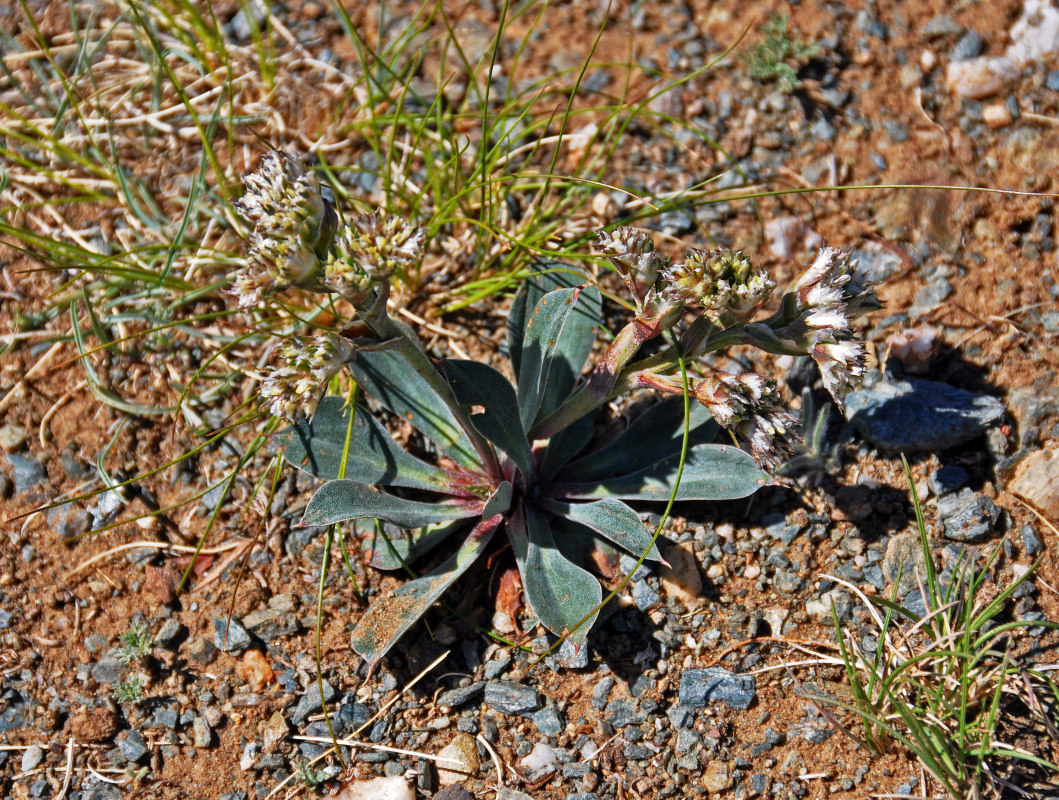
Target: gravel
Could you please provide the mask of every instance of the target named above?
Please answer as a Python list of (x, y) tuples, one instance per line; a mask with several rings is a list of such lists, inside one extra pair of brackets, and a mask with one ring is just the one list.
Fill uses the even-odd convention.
[(942, 520), (946, 537), (959, 542), (977, 543), (989, 539), (995, 531), (1000, 515), (1000, 511), (989, 497), (966, 488), (956, 494), (940, 498), (938, 502), (938, 513)]
[(713, 667), (708, 669), (696, 669), (686, 670), (681, 677), (679, 696), (680, 705), (690, 708), (703, 708), (712, 701), (722, 702), (732, 708), (743, 710), (748, 709), (756, 694), (756, 684), (753, 676), (735, 675), (724, 668)]
[(531, 687), (508, 681), (494, 681), (485, 684), (484, 695), (485, 704), (488, 708), (500, 711), (506, 714), (519, 714), (540, 709), (542, 704), (540, 693)]

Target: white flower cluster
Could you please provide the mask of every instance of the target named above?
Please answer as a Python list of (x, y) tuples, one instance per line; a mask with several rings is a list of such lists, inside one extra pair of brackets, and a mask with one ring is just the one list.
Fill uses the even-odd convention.
[(766, 468), (773, 468), (790, 457), (794, 451), (794, 443), (797, 439), (798, 420), (783, 408), (779, 391), (774, 381), (754, 373), (737, 374), (718, 372), (698, 381), (694, 388), (695, 398), (708, 409), (718, 424), (730, 430), (749, 444), (752, 453), (760, 465)]
[(649, 235), (628, 227), (619, 227), (612, 232), (602, 231), (598, 233), (598, 246), (609, 258), (619, 275), (625, 282), (632, 296), (641, 306), (656, 282), (661, 271), (668, 266), (669, 260), (655, 249), (654, 243)]
[(747, 319), (769, 298), (776, 284), (763, 270), (756, 270), (742, 251), (720, 250), (710, 251), (694, 249), (687, 250), (684, 263), (672, 265), (662, 273), (666, 284), (665, 293), (672, 300), (692, 309), (700, 309), (714, 317), (726, 311), (742, 319)]
[(355, 305), (360, 305), (370, 299), (374, 285), (386, 280), (396, 272), (401, 272), (422, 258), (425, 244), (425, 230), (414, 227), (397, 216), (384, 216), (379, 212), (356, 217), (352, 223), (342, 227), (335, 238), (333, 249), (325, 261), (323, 283), (329, 289), (343, 296)]
[(310, 340), (292, 339), (284, 343), (279, 350), (279, 364), (271, 368), (261, 385), (260, 395), (268, 404), (271, 414), (293, 420), (299, 412), (310, 418), (314, 413), (323, 390), (336, 372), (353, 357), (353, 347), (340, 335), (321, 335)]

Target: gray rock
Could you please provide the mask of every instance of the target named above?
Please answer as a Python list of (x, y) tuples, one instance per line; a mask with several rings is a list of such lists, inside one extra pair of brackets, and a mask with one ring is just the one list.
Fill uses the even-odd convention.
[[(292, 723), (296, 726), (301, 726), (309, 716), (322, 708), (320, 687), (314, 683), (303, 694), (291, 716)], [(323, 702), (331, 702), (335, 696), (335, 691), (328, 681), (322, 680)]]
[(541, 734), (545, 736), (558, 736), (564, 730), (565, 726), (561, 716), (555, 708), (551, 707), (547, 707), (530, 715), (530, 717)]
[(927, 38), (936, 38), (949, 35), (955, 35), (961, 33), (964, 29), (950, 14), (944, 14), (933, 18), (923, 25), (920, 30), (920, 34)]
[(524, 712), (535, 711), (541, 707), (541, 698), (539, 692), (531, 687), (512, 682), (502, 681), (491, 681), (485, 685), (485, 704), (491, 708), (507, 714), (520, 714)]
[(756, 683), (753, 676), (736, 675), (723, 668), (713, 667), (708, 669), (693, 669), (685, 671), (682, 676), (679, 691), (679, 701), (681, 705), (691, 708), (703, 708), (711, 701), (720, 701), (735, 709), (744, 710), (749, 707), (756, 694)]
[(78, 506), (70, 505), (64, 505), (51, 508), (46, 514), (48, 522), (52, 530), (59, 538), (66, 539), (78, 536), (89, 530), (91, 526), (91, 517), (87, 510)]
[(784, 594), (793, 594), (801, 590), (804, 585), (804, 580), (795, 573), (787, 570), (778, 570), (775, 575), (772, 582), (773, 587), (778, 591)]
[(483, 693), (486, 684), (482, 682), (477, 682), (465, 687), (461, 687), (443, 692), (437, 697), (436, 704), (439, 707), (444, 707), (457, 708), (475, 698)]
[(170, 730), (175, 730), (179, 720), (179, 714), (176, 708), (161, 707), (156, 709), (151, 719), (146, 726), (150, 728), (164, 728)]
[(9, 707), (0, 711), (0, 734), (22, 729), (26, 723), (25, 713), (22, 708)]
[(615, 678), (610, 675), (606, 675), (598, 681), (592, 692), (591, 701), (592, 706), (598, 710), (602, 710), (606, 706), (609, 696), (609, 694), (615, 683)]
[(1026, 554), (1031, 557), (1037, 556), (1043, 550), (1043, 544), (1041, 538), (1032, 525), (1026, 524), (1021, 528), (1021, 535), (1023, 543), (1023, 548)]
[(950, 52), (950, 59), (954, 61), (968, 60), (976, 57), (981, 54), (984, 48), (984, 41), (981, 35), (973, 30), (968, 30), (961, 36), (953, 46)]
[(214, 645), (219, 649), (225, 652), (237, 654), (249, 647), (252, 642), (251, 636), (241, 622), (235, 617), (218, 616), (213, 618), (214, 628)]
[(830, 141), (834, 139), (837, 132), (834, 126), (825, 119), (821, 117), (816, 120), (810, 127), (809, 133), (815, 139), (819, 141)]
[(154, 642), (159, 645), (166, 648), (170, 648), (185, 631), (184, 626), (176, 619), (170, 616), (162, 625), (154, 637)]
[(243, 625), (264, 641), (271, 642), (284, 636), (299, 632), (300, 624), (295, 615), (281, 612), (271, 608), (248, 613), (242, 620)]
[(110, 650), (92, 667), (91, 673), (92, 677), (100, 684), (111, 684), (120, 681), (124, 673), (125, 667), (116, 655), (116, 651)]
[(583, 669), (588, 666), (589, 647), (583, 643), (580, 647), (571, 639), (565, 639), (560, 646), (556, 654), (556, 658), (561, 667), (567, 669)]
[(4, 630), (9, 628), (13, 617), (13, 613), (4, 609), (0, 609), (0, 630)]
[(902, 595), (912, 590), (922, 581), (926, 579), (925, 559), (918, 533), (904, 532), (892, 536), (887, 544), (883, 565), (883, 569), (888, 580), (892, 582), (900, 579), (898, 594)]
[(631, 594), (634, 602), (641, 611), (648, 611), (652, 609), (661, 602), (661, 596), (645, 581), (640, 580), (633, 584)]
[(694, 231), (695, 227), (695, 221), (693, 216), (686, 211), (679, 209), (661, 213), (658, 219), (658, 223), (661, 231), (667, 234), (679, 236)]
[(940, 498), (938, 502), (938, 513), (942, 520), (946, 537), (956, 541), (974, 543), (986, 540), (993, 534), (1000, 516), (1000, 511), (990, 498), (966, 488), (957, 494)]
[(1048, 72), (1045, 81), (1045, 87), (1051, 91), (1059, 91), (1059, 70), (1053, 70)]
[(268, 9), (261, 0), (252, 0), (252, 2), (244, 4), (231, 20), (228, 27), (231, 34), (237, 41), (246, 42), (252, 37), (254, 31), (261, 31), (268, 16)]
[(615, 728), (621, 728), (642, 723), (646, 720), (646, 715), (632, 699), (620, 698), (612, 701), (607, 704), (605, 712), (607, 722)]
[(876, 242), (868, 242), (862, 247), (854, 251), (854, 256), (859, 267), (867, 277), (874, 281), (879, 282), (885, 281), (901, 270), (903, 266), (901, 258), (898, 254)]
[(1004, 406), (996, 399), (987, 395), (973, 393), (946, 384), (913, 378), (899, 381), (883, 380), (868, 388), (855, 390), (847, 396), (847, 417), (868, 440), (884, 450), (909, 452), (942, 450), (953, 447), (980, 436), (1005, 414)]
[(137, 730), (129, 730), (124, 739), (118, 740), (117, 744), (122, 757), (128, 762), (136, 762), (147, 753), (147, 747), (143, 736)]
[(192, 641), (188, 646), (188, 653), (190, 658), (196, 662), (204, 666), (210, 664), (214, 659), (218, 651), (214, 644), (206, 639), (200, 638)]
[(33, 457), (19, 454), (8, 454), (6, 459), (11, 469), (11, 474), (17, 494), (22, 494), (34, 488), (45, 481), (47, 477), (44, 467)]
[(205, 719), (200, 715), (196, 715), (192, 724), (194, 747), (203, 749), (211, 747), (213, 739), (213, 735), (211, 730)]
[(942, 496), (956, 491), (968, 481), (970, 476), (962, 467), (951, 465), (946, 465), (932, 473), (928, 479), (929, 486), (936, 496)]
[(915, 317), (919, 317), (935, 309), (943, 303), (953, 292), (952, 285), (945, 276), (935, 276), (927, 281), (917, 293), (910, 311)]
[(44, 751), (39, 745), (32, 745), (26, 749), (23, 753), (21, 761), (21, 771), (27, 772), (34, 770), (44, 762)]

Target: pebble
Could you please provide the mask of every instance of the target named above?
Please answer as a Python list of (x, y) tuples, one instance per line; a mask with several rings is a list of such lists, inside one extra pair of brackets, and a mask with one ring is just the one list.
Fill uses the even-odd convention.
[(26, 749), (23, 753), (21, 761), (21, 771), (27, 772), (34, 770), (44, 762), (44, 751), (39, 745), (32, 745)]
[(753, 676), (735, 675), (722, 667), (714, 667), (706, 669), (687, 669), (682, 676), (679, 691), (679, 703), (687, 708), (702, 708), (712, 701), (720, 701), (735, 709), (744, 710), (749, 707), (756, 694), (756, 683)]
[(214, 659), (218, 651), (214, 644), (206, 639), (200, 638), (192, 641), (188, 646), (188, 654), (191, 659), (204, 666), (210, 664)]
[(503, 681), (492, 681), (485, 684), (485, 704), (491, 708), (507, 714), (518, 714), (539, 709), (542, 704), (539, 692), (531, 687), (513, 682)]
[(1019, 69), (1012, 60), (1002, 57), (996, 58), (980, 57), (959, 61), (951, 61), (948, 66), (946, 76), (946, 85), (958, 96), (973, 99), (983, 99), (1002, 92), (1018, 75)]
[(531, 715), (531, 718), (540, 733), (545, 736), (558, 736), (563, 732), (565, 725), (559, 712), (554, 708), (549, 706)]
[(900, 574), (902, 580), (897, 589), (898, 595), (904, 595), (916, 588), (921, 580), (926, 580), (926, 560), (923, 555), (923, 547), (918, 533), (906, 531), (890, 537), (890, 541), (886, 543), (886, 554), (883, 558), (883, 571), (889, 581), (894, 582)]
[(846, 416), (868, 441), (885, 450), (910, 452), (933, 451), (951, 448), (982, 435), (1005, 414), (1004, 406), (996, 399), (988, 395), (973, 393), (947, 384), (914, 378), (903, 380), (883, 380), (868, 388), (855, 390), (847, 396)]
[(598, 681), (592, 692), (591, 701), (592, 706), (598, 710), (602, 710), (607, 705), (610, 692), (616, 682), (614, 677), (610, 675), (606, 675)]
[(147, 747), (143, 736), (138, 730), (128, 730), (124, 739), (118, 739), (117, 745), (122, 756), (128, 762), (136, 762), (147, 753)]
[(445, 747), (438, 754), (437, 770), (438, 774), (438, 782), (441, 787), (451, 786), (473, 776), (479, 770), (480, 760), (474, 738), (467, 733), (460, 733)]
[(670, 564), (661, 568), (659, 574), (659, 582), (668, 599), (680, 602), (687, 606), (701, 597), (703, 581), (697, 557), (695, 556), (691, 541), (661, 549), (662, 557)]
[(984, 495), (966, 488), (957, 494), (941, 497), (938, 502), (938, 512), (944, 526), (944, 533), (947, 538), (957, 541), (971, 543), (981, 542), (989, 538), (995, 531), (1000, 512), (991, 499)]
[(984, 48), (984, 41), (981, 35), (977, 32), (973, 30), (968, 30), (959, 38), (950, 50), (950, 59), (955, 61), (971, 59), (980, 55)]
[(0, 448), (6, 453), (11, 453), (20, 449), (28, 439), (28, 433), (25, 427), (16, 423), (8, 423), (0, 427)]
[(795, 573), (787, 570), (777, 570), (774, 576), (772, 584), (775, 589), (784, 594), (794, 594), (801, 590), (804, 586), (804, 580)]
[(241, 621), (244, 627), (266, 642), (272, 642), (284, 636), (299, 632), (300, 624), (297, 617), (292, 613), (279, 611), (271, 608), (250, 612)]
[(920, 34), (929, 39), (952, 35), (960, 34), (964, 29), (950, 14), (945, 14), (934, 17), (924, 24), (920, 29)]
[(213, 737), (212, 731), (204, 718), (197, 715), (192, 724), (194, 747), (203, 749), (208, 748), (212, 745)]
[(214, 646), (227, 653), (238, 654), (250, 646), (252, 640), (250, 634), (236, 617), (216, 616), (213, 618), (214, 628)]
[(22, 494), (29, 491), (45, 481), (47, 477), (44, 467), (34, 457), (18, 454), (8, 454), (6, 459), (11, 469), (11, 477), (14, 483), (16, 494)]
[(435, 794), (433, 800), (473, 800), (473, 795), (460, 785), (452, 785), (442, 789)]
[(275, 681), (275, 674), (267, 659), (261, 651), (254, 649), (250, 649), (245, 651), (237, 669), (238, 675), (244, 679), (253, 692), (260, 692)]
[(1039, 535), (1032, 525), (1026, 523), (1021, 530), (1021, 536), (1025, 553), (1032, 558), (1038, 555), (1043, 550), (1043, 544)]
[(1008, 482), (1007, 489), (1030, 503), (1045, 516), (1054, 519), (1059, 517), (1059, 481), (1055, 480), (1059, 472), (1059, 447), (1053, 446), (1029, 453), (1018, 461), (1014, 471), (1014, 478)]
[(265, 724), (262, 734), (262, 748), (265, 753), (274, 753), (279, 747), (287, 738), (290, 730), (286, 720), (281, 712), (275, 711)]
[(545, 776), (554, 772), (558, 769), (557, 753), (555, 749), (543, 742), (537, 742), (533, 747), (530, 753), (521, 759), (519, 763), (531, 783), (535, 783)]
[(712, 760), (707, 766), (702, 776), (702, 785), (709, 792), (714, 793), (718, 793), (728, 790), (733, 784), (733, 776), (728, 764), (724, 761)]
[(436, 705), (440, 708), (457, 708), (472, 700), (483, 693), (486, 684), (482, 682), (475, 682), (466, 687), (461, 687), (443, 692), (439, 695), (436, 701)]
[(186, 630), (182, 624), (174, 617), (170, 617), (164, 621), (153, 639), (154, 643), (170, 650), (177, 641)]
[(104, 684), (110, 684), (115, 683), (121, 680), (124, 673), (125, 667), (117, 656), (116, 651), (112, 650), (106, 653), (92, 668), (91, 673), (92, 677), (99, 683)]
[(345, 786), (336, 794), (332, 796), (335, 800), (415, 800), (416, 794), (415, 790), (403, 776), (394, 776), (390, 777), (381, 777), (363, 781), (355, 781)]
[(985, 106), (982, 111), (982, 121), (990, 128), (995, 130), (1009, 125), (1013, 121), (1014, 116), (1011, 110), (1006, 103), (996, 103)]
[[(321, 710), (322, 706), (321, 697), (321, 686), (314, 681), (305, 691), (291, 715), (291, 721), (296, 726), (301, 726), (311, 714)], [(335, 690), (328, 681), (324, 680), (322, 684), (323, 702), (331, 702), (335, 696)]]
[(946, 465), (931, 473), (928, 479), (928, 485), (935, 496), (942, 496), (954, 492), (967, 483), (970, 477), (966, 470), (956, 465)]
[(644, 580), (635, 582), (632, 586), (631, 595), (635, 604), (640, 610), (645, 612), (649, 611), (657, 606), (661, 603), (661, 596)]

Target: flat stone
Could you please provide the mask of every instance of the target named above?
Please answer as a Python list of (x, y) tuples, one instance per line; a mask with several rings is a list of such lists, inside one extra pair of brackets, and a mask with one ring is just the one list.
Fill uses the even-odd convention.
[(15, 487), (16, 494), (22, 494), (36, 487), (47, 479), (47, 475), (43, 466), (34, 457), (18, 454), (8, 454), (6, 459), (11, 469), (11, 474)]
[(723, 668), (714, 667), (706, 669), (696, 669), (686, 670), (682, 676), (679, 691), (679, 703), (689, 708), (704, 708), (709, 702), (718, 701), (736, 709), (743, 710), (749, 708), (756, 694), (756, 683), (753, 676), (736, 675)]
[[(320, 687), (314, 682), (301, 697), (295, 709), (291, 715), (291, 721), (296, 726), (301, 726), (310, 715), (322, 709), (321, 694)], [(323, 702), (331, 702), (335, 696), (335, 691), (328, 681), (322, 681)]]
[(43, 749), (37, 745), (32, 745), (26, 749), (23, 753), (21, 761), (21, 771), (26, 772), (34, 770), (43, 763), (45, 755)]
[(533, 747), (530, 753), (521, 759), (519, 765), (533, 784), (548, 775), (557, 771), (558, 767), (557, 753), (554, 748), (543, 742), (537, 742)]
[(1053, 445), (1044, 449), (1031, 452), (1020, 460), (1015, 468), (1015, 476), (1008, 483), (1006, 488), (1012, 493), (1027, 501), (1045, 516), (1052, 519), (1059, 518), (1059, 475), (1059, 446)]
[(213, 661), (218, 651), (215, 645), (207, 639), (201, 638), (192, 641), (188, 646), (188, 654), (191, 659), (204, 666), (207, 665)]
[(92, 667), (91, 673), (92, 677), (100, 684), (111, 684), (120, 681), (124, 673), (125, 667), (116, 655), (116, 651), (110, 650)]
[(992, 96), (1004, 90), (1019, 74), (1018, 66), (1010, 59), (1003, 57), (991, 58), (986, 56), (959, 61), (950, 61), (946, 74), (946, 83), (949, 89), (959, 96), (976, 100)]
[(971, 543), (981, 542), (987, 539), (995, 532), (1000, 512), (991, 499), (982, 494), (976, 493), (966, 487), (959, 493), (940, 498), (938, 502), (938, 511), (943, 523), (945, 536), (955, 541)]
[(475, 775), (479, 769), (480, 761), (475, 741), (473, 737), (465, 733), (460, 733), (445, 747), (438, 754), (437, 768), (439, 785), (443, 787), (452, 785), (463, 781)]
[(465, 687), (460, 687), (443, 692), (439, 695), (436, 701), (436, 705), (440, 708), (457, 708), (482, 694), (485, 688), (485, 682), (477, 682)]
[(534, 713), (530, 717), (542, 735), (551, 737), (560, 735), (565, 727), (562, 717), (556, 709), (552, 707), (547, 707)]
[(218, 616), (213, 618), (214, 628), (214, 645), (219, 649), (225, 652), (237, 654), (249, 647), (252, 642), (250, 634), (236, 617)]
[(162, 625), (159, 630), (155, 635), (153, 641), (157, 644), (168, 649), (172, 647), (181, 635), (185, 632), (185, 627), (176, 619), (170, 616)]
[(892, 536), (888, 542), (883, 561), (883, 571), (888, 581), (893, 582), (900, 578), (898, 594), (903, 595), (917, 587), (921, 581), (926, 581), (926, 565), (921, 543), (918, 533), (906, 531)]
[(642, 611), (649, 611), (661, 603), (661, 597), (645, 580), (635, 582), (632, 586), (631, 593), (634, 602), (638, 609)]
[(507, 714), (518, 714), (539, 709), (542, 704), (539, 692), (531, 687), (512, 682), (498, 681), (487, 682), (485, 689), (485, 704), (491, 708)]
[(293, 614), (279, 611), (272, 608), (267, 608), (252, 612), (243, 617), (241, 621), (244, 627), (266, 642), (271, 642), (284, 636), (299, 632), (300, 624), (297, 617)]
[(208, 748), (212, 745), (213, 739), (212, 731), (206, 721), (201, 715), (197, 715), (194, 720), (192, 726), (194, 744), (196, 748), (204, 749)]
[(124, 738), (118, 740), (117, 744), (122, 757), (128, 762), (136, 762), (147, 753), (147, 747), (144, 738), (141, 733), (135, 730), (128, 730)]
[(56, 536), (62, 539), (70, 539), (84, 533), (90, 529), (92, 518), (87, 510), (75, 505), (64, 505), (49, 509), (46, 515), (49, 525)]
[(974, 393), (938, 382), (912, 378), (899, 381), (881, 381), (869, 388), (855, 390), (847, 396), (847, 417), (868, 441), (885, 450), (911, 452), (943, 450), (959, 445), (984, 434), (988, 428), (1005, 416), (1004, 406), (994, 397)]
[(337, 794), (333, 796), (334, 800), (415, 800), (416, 792), (412, 785), (402, 776), (376, 778), (364, 781), (355, 781), (343, 787)]
[(954, 465), (946, 465), (931, 473), (928, 479), (929, 486), (936, 496), (940, 496), (954, 492), (964, 485), (969, 479), (969, 475), (964, 468)]
[(1038, 533), (1032, 525), (1026, 524), (1021, 529), (1021, 535), (1025, 554), (1032, 558), (1036, 556), (1043, 550), (1043, 543)]
[(734, 781), (731, 770), (726, 762), (717, 760), (713, 760), (707, 766), (702, 776), (702, 785), (711, 793), (720, 793), (732, 787)]
[(661, 551), (663, 558), (669, 563), (668, 567), (663, 566), (659, 573), (659, 580), (663, 590), (669, 599), (678, 601), (688, 606), (698, 600), (702, 593), (703, 580), (698, 561), (693, 551), (691, 541), (667, 547)]
[(804, 580), (795, 573), (788, 570), (778, 570), (773, 579), (773, 587), (778, 591), (784, 594), (793, 594), (801, 590), (804, 586)]
[(266, 723), (262, 733), (262, 748), (265, 753), (272, 753), (276, 751), (281, 743), (285, 741), (289, 734), (289, 727), (282, 713), (278, 711), (273, 713)]

